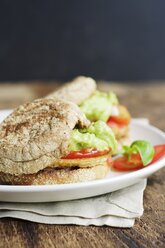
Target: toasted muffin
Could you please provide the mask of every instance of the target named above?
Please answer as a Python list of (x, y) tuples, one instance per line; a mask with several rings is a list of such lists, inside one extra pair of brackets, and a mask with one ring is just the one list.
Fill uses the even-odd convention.
[(89, 77), (79, 76), (80, 77), (76, 77), (73, 81), (67, 83), (63, 86), (61, 87), (57, 90), (46, 96), (46, 98), (50, 98), (55, 99), (53, 98), (58, 98), (69, 101), (73, 102), (78, 105), (87, 98), (89, 97), (95, 92), (96, 88), (96, 84), (95, 80)]
[(109, 171), (110, 168), (107, 163), (98, 166), (88, 167), (83, 168), (75, 167), (56, 168), (48, 167), (35, 173), (31, 174), (27, 174), (15, 175), (7, 173), (0, 172), (0, 182), (4, 184), (21, 185), (42, 185), (63, 184), (67, 184), (72, 183), (85, 182), (99, 179), (104, 178)]

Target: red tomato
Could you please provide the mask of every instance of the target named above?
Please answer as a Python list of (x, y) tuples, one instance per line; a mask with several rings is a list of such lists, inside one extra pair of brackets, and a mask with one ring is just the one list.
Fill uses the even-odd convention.
[(128, 157), (126, 156), (122, 156), (114, 160), (113, 165), (112, 163), (112, 167), (116, 170), (121, 171), (131, 171), (140, 169), (144, 167), (143, 165), (139, 154), (136, 155), (138, 155), (136, 158), (134, 153), (131, 157), (131, 158), (128, 162)]
[(131, 117), (126, 107), (122, 106), (123, 105), (118, 105), (119, 115), (117, 116), (111, 116), (107, 122), (108, 125), (111, 126), (117, 125), (119, 126), (128, 125), (130, 123)]
[(91, 158), (95, 157), (102, 156), (108, 153), (111, 150), (98, 151), (100, 150), (88, 148), (86, 149), (84, 149), (80, 151), (73, 151), (69, 153), (69, 154), (62, 158), (63, 159), (76, 159), (87, 158)]
[(155, 154), (153, 159), (151, 163), (150, 164), (155, 162), (161, 158), (161, 157), (165, 156), (165, 144), (161, 145), (158, 145), (154, 146), (155, 152)]
[(112, 118), (114, 117), (110, 117), (108, 121), (107, 120), (107, 125), (112, 128), (114, 127), (118, 127), (121, 128), (125, 126), (125, 124), (120, 124), (116, 122), (117, 121)]
[[(119, 171), (130, 171), (137, 170), (143, 168), (144, 168), (144, 166), (142, 162), (141, 158), (139, 154), (132, 154), (130, 159), (129, 161), (127, 156), (125, 156), (125, 155), (114, 160), (112, 166), (113, 168)], [(155, 162), (161, 158), (161, 157), (165, 156), (165, 144), (163, 145), (158, 145), (154, 146), (155, 152), (153, 159), (148, 165), (149, 165)]]

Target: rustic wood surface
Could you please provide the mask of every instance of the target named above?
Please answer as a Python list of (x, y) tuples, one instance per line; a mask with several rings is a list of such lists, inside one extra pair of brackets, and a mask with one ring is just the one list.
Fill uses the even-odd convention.
[[(0, 247), (6, 248), (10, 247), (14, 248), (27, 247), (60, 247), (58, 248), (67, 247), (77, 248), (82, 247), (130, 247), (134, 248), (139, 247), (155, 247), (165, 247), (165, 179), (165, 168), (152, 175), (148, 180), (148, 184), (144, 196), (144, 215), (137, 221), (132, 229), (126, 229), (106, 227), (96, 227), (92, 226), (88, 227), (84, 227), (72, 225), (48, 225), (13, 219), (0, 219)], [(151, 123), (164, 131), (165, 131), (165, 84), (158, 82), (153, 82), (150, 84), (141, 85), (136, 84), (132, 85), (128, 84), (112, 83), (108, 84), (101, 82), (99, 85), (100, 89), (108, 90), (111, 89), (117, 93), (122, 103), (128, 106), (133, 117), (145, 117), (149, 118)], [(58, 84), (54, 82), (36, 82), (30, 82), (15, 84), (0, 84), (0, 109), (9, 108), (14, 108), (23, 102), (31, 100), (35, 98), (42, 97), (56, 88)]]

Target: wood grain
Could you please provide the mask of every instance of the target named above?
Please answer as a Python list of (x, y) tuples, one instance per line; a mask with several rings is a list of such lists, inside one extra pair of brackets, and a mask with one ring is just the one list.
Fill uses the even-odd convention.
[[(123, 247), (139, 248), (140, 247), (157, 247), (161, 248), (165, 247), (165, 179), (165, 168), (152, 175), (148, 180), (148, 185), (145, 191), (144, 198), (144, 215), (138, 220), (136, 222), (133, 228), (129, 229), (114, 228), (108, 227), (85, 227), (70, 225), (48, 225), (40, 224), (14, 219), (0, 219), (0, 247), (6, 248), (10, 247), (15, 248), (30, 247), (41, 247), (45, 248), (50, 247), (58, 247), (56, 248), (69, 247), (75, 248), (84, 247), (110, 247), (114, 248)], [(165, 130), (165, 122), (164, 118), (165, 112), (165, 84), (157, 82), (145, 85), (131, 84), (110, 83), (100, 82), (99, 87), (104, 90), (114, 90), (118, 95), (122, 103), (128, 106), (133, 117), (145, 117), (149, 118), (152, 124), (164, 130)], [(19, 84), (13, 85), (8, 84), (0, 85), (0, 109), (9, 108), (14, 108), (23, 102), (44, 96), (53, 90), (59, 85), (55, 82), (47, 83), (39, 82), (28, 82), (20, 83)]]

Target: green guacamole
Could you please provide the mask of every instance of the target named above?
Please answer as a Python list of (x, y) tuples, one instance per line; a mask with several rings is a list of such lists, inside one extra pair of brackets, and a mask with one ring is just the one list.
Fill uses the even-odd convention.
[(117, 148), (117, 142), (113, 133), (110, 127), (107, 126), (106, 123), (101, 120), (91, 124), (87, 129), (76, 129), (72, 130), (72, 131), (69, 143), (69, 150), (72, 151), (77, 151), (81, 150), (85, 148), (95, 148), (99, 150), (105, 150), (111, 148), (112, 154)]
[(106, 122), (111, 114), (112, 108), (113, 105), (118, 103), (118, 101), (116, 95), (112, 92), (107, 93), (96, 91), (92, 96), (83, 102), (80, 106), (81, 109), (89, 120), (92, 121), (102, 120), (102, 121)]

